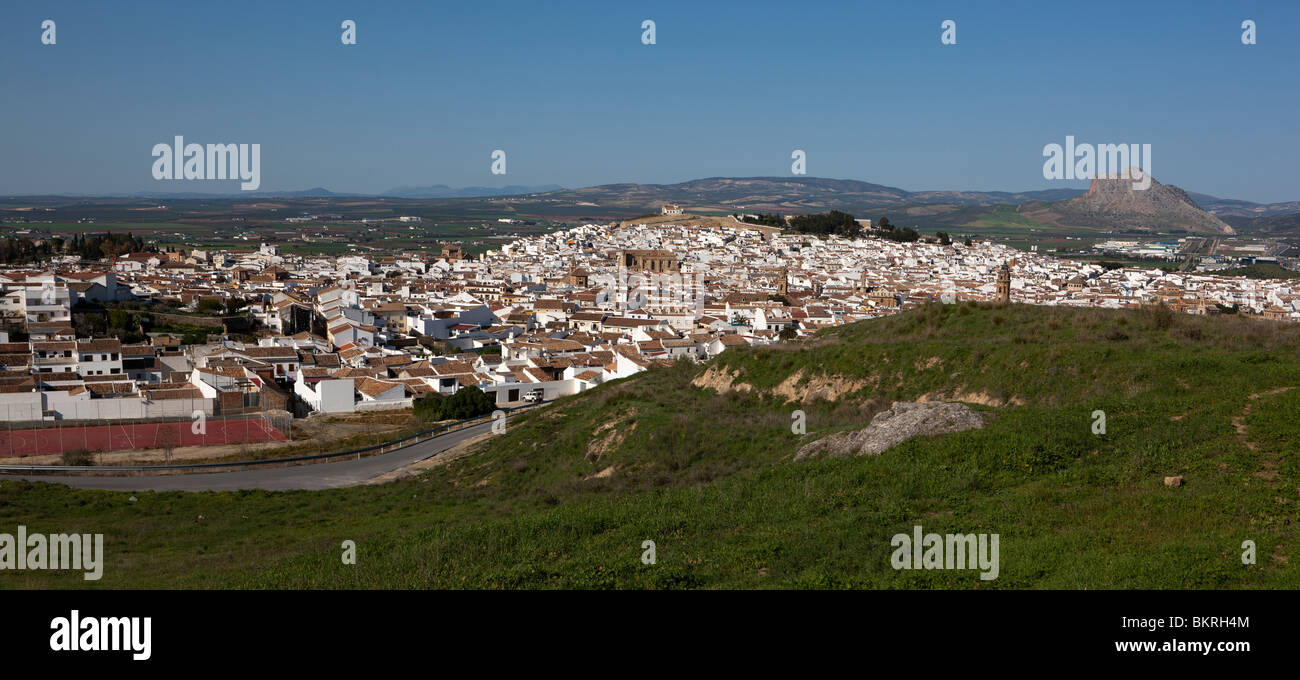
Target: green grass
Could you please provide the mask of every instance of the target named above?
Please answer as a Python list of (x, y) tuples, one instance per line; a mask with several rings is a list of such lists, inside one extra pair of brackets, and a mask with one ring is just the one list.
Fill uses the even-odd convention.
[(1039, 229), (1050, 229), (1050, 225), (1043, 224), (1019, 214), (1015, 205), (996, 205), (989, 215), (981, 217), (965, 226), (986, 231), (1004, 229), (1008, 229), (1022, 232), (1026, 229), (1034, 228)]
[[(1296, 588), (1300, 578), (1286, 563), (1300, 548), (1297, 495), (1300, 390), (1273, 391), (1300, 384), (1300, 327), (1235, 317), (1199, 318), (1156, 310), (1116, 311), (936, 304), (899, 315), (829, 330), (804, 343), (765, 350), (731, 350), (713, 363), (753, 389), (720, 393), (691, 385), (707, 366), (661, 368), (566, 399), (516, 420), (473, 455), (404, 482), (323, 492), (157, 493), (119, 494), (0, 480), (0, 530), (102, 532), (109, 552), (103, 581), (90, 585), (75, 574), (0, 571), (0, 587), (477, 588)], [(794, 463), (789, 458), (802, 444), (834, 431), (861, 427), (892, 401), (953, 393), (981, 396), (990, 424), (980, 430), (908, 441), (879, 456)], [(928, 532), (1000, 534), (1000, 578), (982, 582), (975, 571), (895, 571), (889, 566), (890, 538), (919, 524)], [(801, 370), (801, 376), (861, 381), (862, 389), (834, 402), (787, 403), (770, 392)], [(1241, 543), (1249, 538), (1259, 545), (1259, 564), (1241, 565)], [(342, 565), (340, 543), (357, 541), (358, 564)], [(791, 411), (806, 413), (808, 435), (791, 434)], [(657, 542), (657, 565), (639, 561), (646, 538)], [(1107, 413), (1107, 434), (1093, 435), (1091, 412)], [(1181, 489), (1162, 485), (1170, 474), (1186, 478)]]
[(1284, 268), (1279, 265), (1270, 263), (1262, 263), (1243, 267), (1211, 272), (1216, 275), (1227, 276), (1240, 276), (1255, 279), (1289, 279), (1300, 278), (1300, 272)]

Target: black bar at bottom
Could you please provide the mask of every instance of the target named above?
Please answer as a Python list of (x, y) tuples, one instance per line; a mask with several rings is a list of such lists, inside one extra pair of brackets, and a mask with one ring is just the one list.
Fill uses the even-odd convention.
[[(406, 592), (29, 591), (0, 593), (0, 649), (53, 670), (69, 666), (196, 669), (261, 667), (267, 658), (301, 669), (327, 670), (402, 660), (424, 667), (447, 655), (476, 660), (485, 668), (567, 658), (559, 668), (578, 669), (603, 658), (607, 662), (590, 668), (617, 669), (620, 657), (633, 668), (647, 662), (670, 674), (690, 657), (708, 653), (707, 665), (765, 668), (772, 663), (848, 663), (851, 667), (911, 659), (918, 669), (997, 667), (998, 661), (1046, 659), (1046, 668), (1232, 665), (1291, 660), (1296, 647), (1298, 592), (1153, 591), (877, 592)], [(82, 627), (104, 631), (104, 618), (150, 618), (148, 660), (133, 660), (137, 651), (51, 649), (62, 618), (70, 628), (74, 610)]]

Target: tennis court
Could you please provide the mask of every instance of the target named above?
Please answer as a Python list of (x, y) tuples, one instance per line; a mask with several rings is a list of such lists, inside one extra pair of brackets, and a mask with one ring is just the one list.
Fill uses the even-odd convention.
[(48, 428), (14, 430), (0, 429), (0, 457), (48, 454), (56, 454), (83, 449), (93, 452), (162, 448), (169, 444), (174, 447), (283, 441), (287, 438), (263, 417), (253, 416), (230, 419), (208, 419), (203, 432), (195, 433), (193, 421), (158, 423), (129, 423), (90, 426), (53, 424)]

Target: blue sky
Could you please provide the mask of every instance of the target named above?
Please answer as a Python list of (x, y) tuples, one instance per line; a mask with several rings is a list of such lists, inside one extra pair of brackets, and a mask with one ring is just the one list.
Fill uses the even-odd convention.
[[(806, 151), (808, 176), (860, 179), (910, 189), (1022, 190), (1084, 185), (1042, 179), (1042, 147), (1071, 135), (1083, 143), (1152, 143), (1154, 177), (1192, 191), (1262, 202), (1300, 200), (1296, 171), (1300, 139), (1300, 2), (1247, 2), (743, 2), (263, 2), (8, 2), (0, 12), (0, 63), (6, 86), (0, 121), (0, 194), (238, 191), (237, 182), (158, 182), (151, 177), (152, 146), (180, 134), (193, 143), (261, 143), (262, 190), (293, 190), (321, 186), (337, 191), (378, 192), (400, 185), (560, 184), (571, 187), (618, 182), (668, 183), (709, 176), (789, 175), (792, 149)], [(339, 40), (343, 19), (356, 20), (358, 45), (345, 47)], [(1240, 23), (1249, 17), (1258, 25), (1258, 45), (1242, 45)], [(41, 45), (40, 24), (46, 18), (57, 21), (57, 45)], [(940, 23), (957, 21), (957, 46), (940, 45)], [(508, 152), (507, 175), (489, 173), (494, 148)], [(655, 20), (657, 45), (641, 44), (641, 21)]]

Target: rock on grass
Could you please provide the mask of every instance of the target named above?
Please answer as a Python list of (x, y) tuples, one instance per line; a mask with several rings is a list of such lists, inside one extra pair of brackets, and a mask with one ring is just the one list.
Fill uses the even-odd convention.
[(908, 439), (919, 436), (951, 433), (984, 427), (983, 417), (964, 404), (949, 402), (894, 402), (890, 409), (876, 415), (868, 426), (860, 430), (836, 433), (804, 446), (796, 454), (794, 460), (799, 461), (821, 456), (832, 458), (865, 455), (876, 455)]

